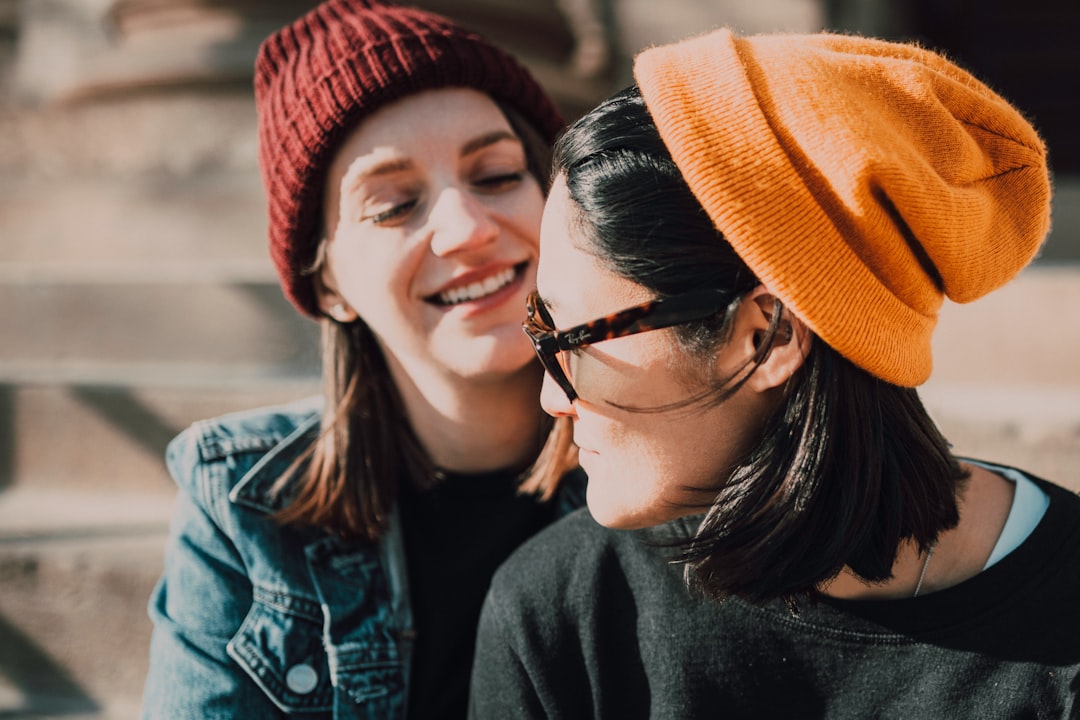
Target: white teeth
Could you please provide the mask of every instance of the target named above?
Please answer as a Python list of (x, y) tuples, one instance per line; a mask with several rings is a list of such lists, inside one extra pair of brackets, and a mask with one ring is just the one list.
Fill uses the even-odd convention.
[(492, 294), (512, 282), (516, 274), (514, 268), (508, 268), (500, 272), (486, 278), (482, 281), (475, 282), (463, 287), (454, 288), (439, 294), (440, 301), (447, 306), (477, 299)]

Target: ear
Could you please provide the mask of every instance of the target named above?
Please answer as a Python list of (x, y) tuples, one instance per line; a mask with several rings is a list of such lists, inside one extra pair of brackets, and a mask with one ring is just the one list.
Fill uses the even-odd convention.
[(358, 314), (345, 300), (340, 294), (336, 287), (336, 283), (328, 262), (324, 260), (313, 276), (313, 281), (318, 307), (325, 314), (337, 322), (345, 324), (353, 322), (358, 318)]
[[(782, 386), (802, 365), (808, 354), (814, 336), (809, 328), (782, 305), (780, 321), (767, 356), (748, 378), (745, 385), (759, 393)], [(777, 306), (777, 298), (765, 286), (758, 286), (745, 297), (737, 310), (732, 340), (745, 350), (747, 359), (753, 357), (767, 333)]]

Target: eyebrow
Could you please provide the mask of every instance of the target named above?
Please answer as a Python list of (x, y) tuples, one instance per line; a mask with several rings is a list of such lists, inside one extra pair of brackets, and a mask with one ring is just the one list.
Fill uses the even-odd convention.
[[(409, 158), (393, 158), (348, 172), (343, 180), (343, 184), (347, 186), (350, 192), (354, 191), (362, 182), (368, 179), (410, 170), (415, 166)], [(467, 141), (462, 148), (460, 155), (467, 156), (503, 141), (510, 141), (523, 146), (522, 140), (507, 130), (496, 130), (482, 135)]]
[(461, 155), (466, 156), (474, 153), (482, 149), (503, 141), (510, 141), (522, 145), (521, 139), (512, 133), (506, 130), (498, 130), (484, 134), (466, 142), (462, 148)]
[(341, 183), (347, 194), (355, 193), (364, 181), (377, 177), (407, 171), (413, 167), (412, 161), (406, 158), (394, 158), (350, 169), (343, 178)]

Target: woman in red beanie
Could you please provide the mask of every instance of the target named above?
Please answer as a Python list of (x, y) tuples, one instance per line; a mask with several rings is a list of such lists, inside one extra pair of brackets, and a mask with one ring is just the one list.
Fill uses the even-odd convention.
[(1044, 145), (1024, 117), (979, 81), (934, 53), (909, 45), (825, 34), (737, 37), (724, 30), (645, 52), (635, 60), (636, 85), (575, 122), (555, 146), (555, 177), (543, 219), (538, 283), (525, 327), (547, 372), (540, 402), (561, 423), (572, 425), (582, 467), (588, 474), (587, 507), (530, 539), (495, 575), (478, 632), (470, 714), (479, 718), (1080, 718), (1080, 497), (1012, 467), (955, 457), (913, 389), (930, 374), (930, 336), (943, 298), (970, 302), (1008, 281), (1032, 259), (1048, 229), (1050, 190)]
[(263, 42), (256, 65), (260, 158), (268, 198), (270, 247), (287, 298), (322, 325), (325, 397), (198, 422), (172, 442), (167, 463), (180, 488), (163, 575), (149, 604), (154, 628), (143, 715), (164, 718), (440, 718), (463, 717), (479, 608), (494, 568), (526, 538), (583, 500), (567, 454), (537, 458), (552, 424), (536, 403), (543, 373), (520, 329), (521, 309), (534, 286), (540, 222), (554, 136), (562, 124), (551, 102), (520, 63), (476, 35), (430, 12), (366, 0), (329, 0)]

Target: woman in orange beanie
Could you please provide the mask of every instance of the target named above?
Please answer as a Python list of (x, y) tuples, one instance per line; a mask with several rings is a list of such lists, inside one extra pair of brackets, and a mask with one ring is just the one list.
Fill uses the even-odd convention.
[(1050, 190), (1044, 146), (1024, 117), (980, 82), (934, 53), (909, 45), (827, 34), (738, 37), (725, 30), (646, 51), (635, 60), (636, 83), (575, 123), (556, 145), (555, 177), (542, 224), (538, 292), (530, 297), (525, 329), (548, 372), (540, 398), (546, 411), (572, 428), (581, 464), (589, 475), (588, 506), (523, 545), (495, 576), (481, 622), (471, 696), (473, 717), (747, 718), (1076, 717), (1080, 707), (1080, 499), (1060, 487), (1002, 465), (954, 457), (913, 389), (931, 374), (930, 337), (943, 298), (969, 302), (1005, 283), (1031, 261), (1048, 229)]
[(154, 629), (143, 713), (154, 718), (449, 718), (465, 716), (476, 623), (492, 572), (513, 548), (579, 501), (559, 459), (534, 464), (552, 423), (536, 404), (543, 373), (520, 329), (521, 306), (534, 286), (540, 223), (554, 137), (562, 124), (554, 105), (523, 66), (481, 37), (436, 14), (377, 0), (328, 0), (264, 40), (254, 67), (260, 159), (267, 196), (270, 251), (286, 297), (322, 328), (325, 396), (201, 421), (181, 434), (169, 447), (168, 465), (179, 487), (163, 575), (149, 604)]

